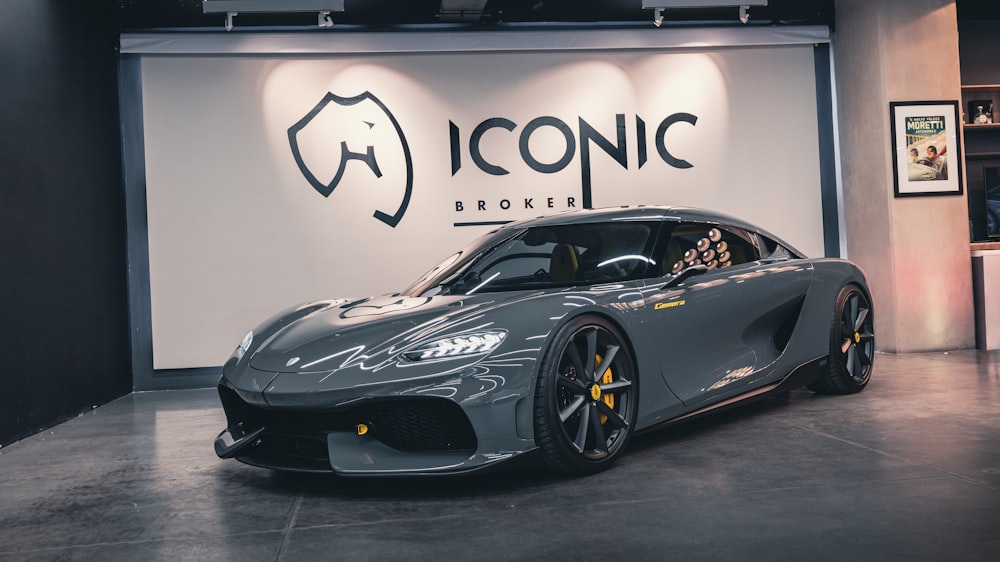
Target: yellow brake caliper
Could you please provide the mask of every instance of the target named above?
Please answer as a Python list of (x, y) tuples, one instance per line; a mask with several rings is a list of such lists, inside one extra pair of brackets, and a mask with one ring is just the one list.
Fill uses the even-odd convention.
[[(615, 400), (613, 393), (602, 393), (601, 398), (608, 407), (612, 409), (614, 408)], [(610, 384), (613, 380), (613, 373), (609, 367), (604, 373), (599, 384)], [(606, 415), (602, 414), (601, 413), (600, 418), (601, 425), (605, 424), (608, 419)], [(602, 357), (597, 353), (596, 358), (597, 364), (600, 365), (602, 361)]]

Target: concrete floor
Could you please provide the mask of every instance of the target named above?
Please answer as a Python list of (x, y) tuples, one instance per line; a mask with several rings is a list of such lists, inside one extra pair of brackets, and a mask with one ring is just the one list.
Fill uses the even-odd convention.
[(570, 480), (528, 470), (498, 475), (430, 479), (370, 480), (279, 474), (216, 458), (211, 442), (225, 422), (213, 390), (152, 392), (130, 395), (0, 451), (0, 560), (572, 560), (1000, 560), (1000, 354), (969, 351), (946, 354), (878, 355), (870, 388), (857, 396), (821, 397), (802, 390), (634, 439), (625, 457), (610, 472)]

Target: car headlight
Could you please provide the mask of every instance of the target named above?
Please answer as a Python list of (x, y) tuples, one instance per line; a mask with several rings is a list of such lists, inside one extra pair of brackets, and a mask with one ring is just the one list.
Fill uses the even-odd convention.
[(504, 341), (507, 332), (500, 330), (491, 330), (458, 335), (439, 339), (416, 346), (402, 353), (404, 359), (410, 361), (420, 361), (490, 353)]
[(253, 332), (251, 329), (242, 340), (237, 348), (234, 353), (238, 359), (242, 359), (244, 355), (249, 349), (252, 343), (253, 339)]

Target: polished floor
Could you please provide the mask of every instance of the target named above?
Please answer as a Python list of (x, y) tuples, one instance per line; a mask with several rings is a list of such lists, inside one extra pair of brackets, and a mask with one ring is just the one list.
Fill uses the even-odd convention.
[(225, 421), (213, 390), (135, 393), (0, 451), (0, 560), (599, 560), (1000, 560), (1000, 352), (963, 351), (947, 354), (879, 355), (870, 387), (858, 396), (819, 397), (803, 390), (633, 439), (628, 454), (610, 472), (567, 480), (529, 469), (501, 475), (430, 479), (364, 480), (280, 474), (217, 459), (211, 442)]

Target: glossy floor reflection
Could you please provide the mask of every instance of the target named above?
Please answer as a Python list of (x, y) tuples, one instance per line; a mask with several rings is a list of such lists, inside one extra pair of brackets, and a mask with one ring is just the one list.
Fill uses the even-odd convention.
[(1000, 354), (969, 351), (946, 354), (879, 355), (870, 388), (855, 397), (819, 397), (804, 390), (633, 439), (628, 453), (612, 471), (586, 478), (562, 479), (537, 471), (437, 479), (363, 480), (280, 474), (215, 458), (211, 442), (225, 422), (213, 389), (133, 394), (0, 451), (0, 560), (528, 560), (996, 560), (1000, 554)]

